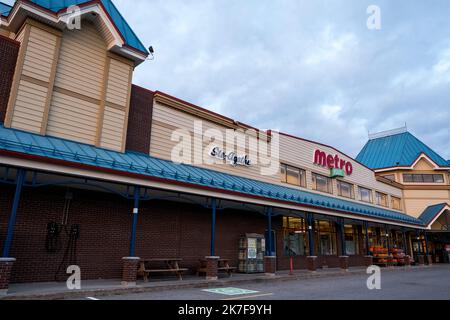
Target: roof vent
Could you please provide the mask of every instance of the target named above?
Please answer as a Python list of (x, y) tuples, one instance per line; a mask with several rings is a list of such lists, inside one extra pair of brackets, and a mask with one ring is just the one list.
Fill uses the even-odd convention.
[(372, 140), (390, 136), (408, 132), (408, 129), (405, 123), (405, 126), (400, 128), (380, 132), (372, 134), (369, 133), (369, 140)]

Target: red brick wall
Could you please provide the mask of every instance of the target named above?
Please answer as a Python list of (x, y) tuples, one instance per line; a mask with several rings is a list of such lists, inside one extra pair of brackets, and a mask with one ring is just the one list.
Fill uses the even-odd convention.
[(126, 148), (128, 150), (149, 154), (150, 148), (151, 129), (153, 108), (153, 101), (154, 93), (146, 89), (133, 85), (132, 88), (129, 119), (127, 135)]
[[(82, 279), (120, 279), (122, 274), (122, 257), (129, 256), (129, 249), (133, 202), (115, 195), (77, 190), (71, 190), (74, 196), (70, 208), (68, 228), (74, 224), (80, 225), (80, 237), (77, 243), (77, 264), (81, 267)], [(178, 257), (183, 258), (182, 267), (190, 268), (194, 273), (198, 264), (198, 259), (210, 255), (211, 212), (201, 206), (174, 202), (151, 201), (142, 202), (138, 224), (136, 250), (136, 255), (143, 258)], [(63, 233), (60, 238), (61, 248), (56, 254), (48, 253), (45, 248), (48, 221), (61, 222), (64, 205), (65, 188), (49, 188), (45, 189), (25, 188), (22, 197), (18, 211), (11, 256), (17, 259), (13, 269), (12, 282), (23, 282), (54, 281), (56, 272), (63, 259), (68, 240), (67, 236)], [(216, 247), (216, 255), (229, 259), (233, 266), (238, 266), (239, 237), (247, 233), (255, 233), (264, 234), (266, 229), (266, 217), (257, 213), (234, 210), (226, 210), (217, 212)], [(0, 185), (0, 247), (4, 243), (14, 190), (13, 186)], [(274, 217), (273, 226), (277, 235), (277, 270), (289, 270), (289, 258), (283, 256), (282, 217)], [(321, 257), (319, 263), (320, 267), (325, 261), (329, 267), (339, 267), (339, 261), (337, 257)], [(295, 257), (294, 269), (306, 269), (305, 257)], [(351, 266), (363, 264), (359, 257), (350, 257)], [(59, 280), (66, 280), (65, 267), (59, 275)]]
[(3, 36), (0, 36), (0, 123), (4, 122), (9, 97), (14, 74), (18, 53), (21, 44), (17, 42)]
[[(68, 225), (80, 224), (81, 233), (77, 245), (77, 264), (81, 267), (82, 279), (120, 279), (122, 270), (122, 257), (129, 256), (129, 242), (131, 227), (133, 202), (114, 195), (109, 195), (101, 193), (73, 190), (74, 198), (71, 204)], [(189, 268), (194, 272), (198, 264), (198, 259), (210, 255), (211, 214), (209, 210), (197, 205), (150, 201), (142, 202), (137, 232), (136, 254), (144, 258), (169, 257), (180, 257), (184, 259), (182, 266)], [(13, 269), (12, 282), (24, 282), (53, 281), (57, 270), (62, 261), (68, 240), (67, 235), (61, 234), (61, 249), (55, 254), (46, 252), (45, 245), (48, 221), (61, 222), (64, 205), (65, 189), (59, 188), (43, 189), (25, 188), (22, 197), (18, 211), (11, 256), (17, 259)], [(263, 233), (265, 229), (265, 216), (251, 213), (228, 210), (217, 212), (217, 255), (231, 259), (231, 263), (237, 266), (239, 237), (246, 233)], [(14, 190), (13, 186), (0, 185), (0, 247), (4, 243)], [(58, 275), (60, 280), (66, 279), (64, 271)]]

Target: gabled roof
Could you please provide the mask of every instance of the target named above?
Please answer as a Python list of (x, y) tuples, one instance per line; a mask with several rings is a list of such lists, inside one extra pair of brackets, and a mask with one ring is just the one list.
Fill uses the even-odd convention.
[(424, 154), (432, 160), (437, 165), (441, 167), (446, 167), (450, 165), (448, 161), (447, 161), (425, 144), (409, 132), (402, 133), (369, 140), (359, 154), (356, 159), (367, 166), (372, 169), (380, 169), (396, 167), (410, 167), (418, 159), (421, 154)]
[(424, 227), (422, 221), (399, 212), (336, 198), (328, 196), (259, 181), (193, 166), (176, 164), (170, 161), (154, 158), (146, 154), (131, 152), (123, 153), (111, 151), (80, 143), (6, 128), (0, 124), (0, 154), (23, 158), (27, 158), (70, 166), (77, 166), (94, 170), (112, 172), (117, 174), (133, 176), (155, 181), (181, 185), (199, 189), (205, 189), (223, 193), (286, 204), (299, 206), (299, 210), (311, 208), (319, 209), (333, 213), (348, 214), (360, 219), (369, 218), (380, 220), (384, 223), (399, 223), (419, 227)]
[(53, 12), (56, 13), (73, 5), (84, 5), (92, 3), (101, 3), (107, 12), (113, 22), (121, 34), (124, 39), (126, 45), (130, 47), (148, 55), (148, 51), (133, 31), (129, 25), (121, 14), (111, 0), (27, 0)]
[(442, 204), (438, 204), (427, 207), (420, 217), (419, 218), (424, 224), (428, 226), (436, 220), (444, 209), (446, 208), (450, 208), (450, 206), (446, 203), (440, 203)]
[(8, 16), (10, 11), (11, 11), (12, 7), (12, 6), (9, 5), (2, 2), (0, 2), (0, 15), (3, 16)]

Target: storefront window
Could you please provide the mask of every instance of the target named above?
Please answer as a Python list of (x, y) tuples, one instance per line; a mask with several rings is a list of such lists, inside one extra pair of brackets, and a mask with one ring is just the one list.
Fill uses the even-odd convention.
[(329, 221), (319, 220), (316, 223), (316, 238), (318, 246), (318, 251), (320, 255), (337, 255), (337, 241), (336, 228), (334, 223)]
[(388, 207), (388, 196), (385, 194), (378, 192), (376, 192), (376, 204), (381, 206)]
[(313, 173), (312, 175), (313, 185), (313, 189), (319, 191), (329, 193), (331, 194), (332, 192), (332, 181), (330, 178), (317, 174)]
[(396, 197), (391, 197), (392, 208), (395, 210), (400, 210), (402, 209), (401, 204), (401, 199)]
[(303, 256), (308, 254), (308, 239), (306, 222), (304, 218), (283, 217), (284, 243), (284, 256)]
[(359, 194), (360, 200), (365, 202), (372, 203), (372, 191), (369, 189), (363, 187), (359, 187)]
[(306, 174), (305, 170), (282, 164), (281, 165), (281, 180), (282, 182), (297, 186), (306, 187)]
[(338, 188), (338, 192), (339, 196), (342, 196), (348, 198), (354, 199), (354, 187), (352, 184), (341, 181), (338, 180), (337, 183)]
[(345, 243), (346, 249), (346, 254), (349, 255), (355, 255), (359, 254), (360, 250), (359, 249), (359, 238), (358, 227), (353, 225), (345, 225), (344, 228)]
[(380, 245), (381, 244), (381, 240), (379, 234), (376, 227), (369, 227), (369, 251), (373, 252), (373, 248)]
[(398, 231), (392, 231), (392, 238), (391, 243), (393, 248), (398, 249), (404, 249), (405, 242), (404, 241), (404, 236), (402, 232)]

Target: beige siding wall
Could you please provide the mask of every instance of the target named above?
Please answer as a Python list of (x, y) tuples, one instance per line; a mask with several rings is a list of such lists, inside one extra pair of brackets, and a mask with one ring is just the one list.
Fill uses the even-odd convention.
[[(17, 93), (15, 97), (11, 98), (9, 107), (10, 119), (9, 125), (14, 128), (33, 132), (40, 133), (43, 125), (44, 115), (46, 109), (49, 96), (49, 88), (54, 61), (54, 58), (57, 47), (58, 36), (45, 30), (35, 26), (26, 26), (19, 34), (16, 39), (25, 45), (21, 50), (26, 50), (22, 61), (18, 61), (18, 70), (22, 73), (14, 75), (17, 82)], [(29, 35), (26, 34), (29, 27)]]
[(114, 59), (110, 60), (109, 74), (106, 95), (106, 99), (107, 103), (111, 103), (115, 104), (124, 108), (126, 107), (129, 95), (130, 74), (132, 67), (128, 64), (124, 63)]
[(89, 144), (93, 144), (95, 140), (99, 105), (85, 100), (54, 91), (48, 122), (47, 134), (50, 135)]
[(83, 21), (82, 30), (64, 31), (55, 80), (55, 88), (50, 109), (47, 134), (89, 144), (95, 144), (101, 147), (118, 151), (123, 151), (124, 147), (126, 130), (126, 123), (129, 107), (129, 98), (131, 83), (132, 65), (107, 57), (107, 46), (101, 34), (93, 23)]
[[(358, 186), (366, 187), (378, 191), (401, 197), (402, 193), (400, 189), (387, 185), (376, 180), (375, 173), (371, 170), (365, 167), (354, 160), (331, 148), (320, 145), (307, 141), (297, 139), (293, 137), (282, 135), (280, 138), (280, 161), (292, 165), (300, 167), (307, 170), (307, 179), (308, 187), (312, 189), (312, 183), (311, 172), (313, 172), (327, 176), (330, 176), (330, 169), (315, 165), (314, 164), (314, 159), (315, 151), (318, 149), (328, 154), (334, 155), (338, 154), (340, 158), (352, 163), (353, 169), (352, 175), (346, 176), (343, 180)], [(337, 188), (336, 179), (333, 182), (333, 190), (337, 195)], [(357, 190), (355, 188), (355, 195)]]
[(22, 130), (29, 131), (36, 133), (40, 133), (43, 119), (44, 110), (48, 92), (48, 88), (44, 86), (38, 85), (28, 81), (21, 80), (19, 84), (19, 88), (12, 118), (11, 127)]
[[(281, 183), (279, 172), (270, 176), (261, 175), (261, 165), (253, 166), (249, 168), (245, 167), (233, 167), (227, 164), (207, 164), (201, 161), (202, 157), (209, 158), (208, 154), (209, 150), (206, 146), (210, 145), (210, 140), (202, 141), (200, 136), (194, 138), (193, 134), (194, 130), (194, 120), (200, 121), (200, 118), (175, 109), (157, 102), (154, 104), (154, 111), (152, 129), (152, 136), (150, 152), (152, 156), (159, 158), (171, 160), (172, 149), (178, 144), (178, 141), (172, 141), (172, 133), (177, 129), (182, 129), (189, 133), (194, 140), (199, 141), (203, 148), (194, 153), (194, 148), (191, 149), (192, 155), (191, 162), (196, 161), (193, 165), (223, 172), (267, 182), (302, 189), (302, 188)], [(319, 173), (329, 176), (330, 172), (329, 169), (322, 168), (314, 165), (314, 151), (318, 148), (333, 155), (338, 152), (330, 148), (321, 146), (316, 144), (282, 135), (280, 138), (280, 161), (307, 170), (307, 185), (308, 191), (318, 193), (312, 189), (312, 177), (311, 172)], [(339, 154), (341, 158), (352, 162), (354, 169), (354, 173), (349, 177), (343, 179), (355, 185), (355, 194), (357, 194), (356, 186), (362, 186), (367, 187), (373, 190), (375, 200), (375, 191), (380, 191), (392, 196), (402, 198), (402, 190), (377, 181), (374, 172), (343, 155)], [(226, 128), (209, 121), (203, 120), (202, 123), (203, 132), (209, 129), (216, 129), (223, 133)], [(338, 197), (336, 179), (333, 182), (333, 194), (330, 196)], [(256, 150), (238, 150), (238, 153), (245, 154), (251, 153), (256, 154)], [(358, 202), (357, 199), (353, 200), (347, 200)]]
[(450, 190), (435, 190), (425, 189), (423, 190), (404, 190), (405, 205), (408, 213), (416, 217), (420, 216), (424, 211), (428, 207), (432, 205), (444, 203), (450, 203)]
[(82, 30), (64, 30), (55, 80), (55, 90), (52, 98), (47, 129), (47, 134), (89, 144), (95, 144), (101, 96), (103, 87), (104, 69), (106, 58), (106, 47), (103, 40), (96, 30), (93, 24), (83, 20)]
[[(191, 160), (198, 166), (236, 175), (255, 179), (272, 183), (279, 183), (279, 176), (262, 176), (260, 173), (261, 166), (257, 165), (249, 167), (238, 166), (234, 167), (227, 163), (206, 164), (202, 159), (209, 160), (215, 160), (208, 156), (209, 146), (212, 141), (202, 141), (201, 136), (194, 136), (194, 122), (202, 119), (159, 103), (155, 103), (153, 113), (152, 135), (150, 152), (152, 156), (163, 159), (172, 160), (172, 149), (180, 143), (177, 141), (172, 141), (172, 133), (178, 129), (182, 129), (189, 133), (192, 137)], [(226, 127), (218, 125), (203, 119), (202, 124), (203, 132), (212, 129), (216, 129), (225, 137)], [(257, 150), (252, 148), (241, 148), (236, 151), (241, 155), (252, 153), (256, 154)], [(194, 149), (194, 141), (203, 147)], [(220, 146), (225, 146), (225, 143), (220, 141), (216, 144)], [(256, 163), (258, 160), (253, 158), (251, 162)]]
[(123, 151), (125, 147), (125, 138), (128, 118), (129, 106), (129, 102), (131, 91), (131, 82), (133, 67), (128, 63), (112, 58), (108, 58), (108, 73), (106, 85), (104, 114), (102, 118), (100, 137), (100, 146), (106, 148), (118, 151)]
[(100, 100), (103, 86), (104, 69), (106, 58), (106, 46), (103, 40), (93, 25), (84, 21), (82, 30), (64, 31), (59, 61), (56, 75), (55, 86), (64, 89), (95, 99)]
[(124, 127), (126, 119), (126, 111), (113, 108), (106, 106), (104, 116), (102, 131), (101, 142), (101, 146), (108, 149), (119, 150), (123, 149), (123, 143)]
[(49, 82), (52, 70), (52, 66), (54, 62), (54, 58), (57, 40), (57, 36), (46, 31), (33, 26), (31, 29), (26, 55), (23, 67), (23, 75), (31, 77), (45, 82)]

